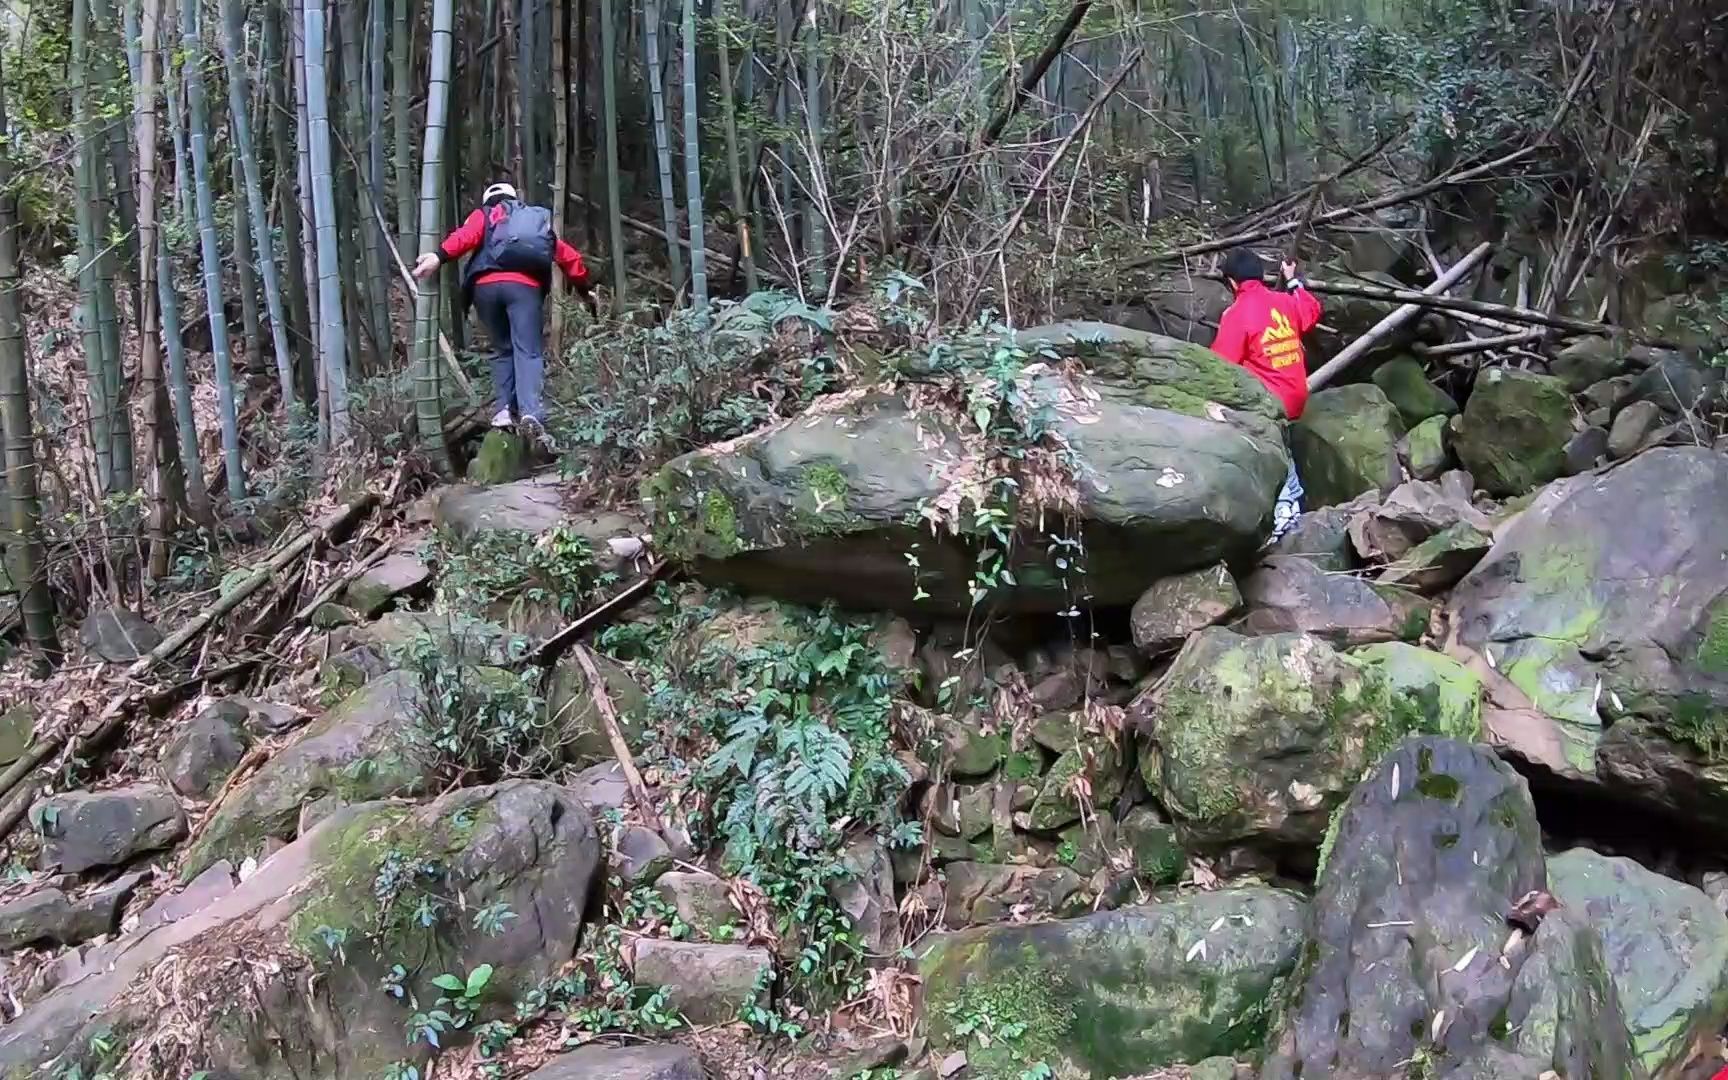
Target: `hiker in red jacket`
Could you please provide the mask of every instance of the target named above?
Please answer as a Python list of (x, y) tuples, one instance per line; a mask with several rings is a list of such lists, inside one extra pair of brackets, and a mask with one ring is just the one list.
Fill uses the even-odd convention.
[(495, 344), (491, 373), (498, 409), (491, 423), (494, 428), (510, 428), (513, 415), (528, 437), (546, 443), (541, 395), (544, 378), (543, 327), (545, 297), (551, 286), (555, 266), (577, 291), (588, 292), (590, 279), (579, 252), (553, 233), (549, 209), (521, 203), (512, 184), (495, 182), (484, 191), (482, 204), (432, 252), (421, 254), (412, 270), (417, 279), (429, 278), (446, 263), (472, 253), (463, 276), (463, 309), (472, 302)]
[[(1307, 375), (1302, 335), (1319, 323), (1322, 307), (1297, 276), (1295, 262), (1283, 262), (1280, 268), (1285, 291), (1276, 293), (1264, 284), (1264, 265), (1259, 255), (1241, 246), (1226, 253), (1221, 270), (1235, 298), (1221, 319), (1212, 350), (1229, 362), (1247, 368), (1280, 400), (1290, 421), (1301, 417), (1308, 398)], [(1300, 513), (1303, 490), (1292, 459), (1286, 480), (1275, 506), (1272, 542), (1284, 536)]]

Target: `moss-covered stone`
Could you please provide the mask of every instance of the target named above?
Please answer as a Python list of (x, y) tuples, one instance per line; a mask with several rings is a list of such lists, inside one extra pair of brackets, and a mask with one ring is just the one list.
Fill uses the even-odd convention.
[[(1130, 603), (1154, 580), (1251, 551), (1264, 536), (1287, 461), (1278, 429), (1279, 405), (1256, 379), (1197, 346), (1147, 334), (1127, 345), (1028, 332), (1019, 345), (1033, 355), (1017, 376), (1014, 412), (1050, 432), (1049, 438), (999, 425), (988, 434), (949, 397), (919, 389), (863, 388), (821, 399), (803, 415), (676, 459), (644, 482), (641, 493), (652, 514), (655, 545), (711, 582), (804, 603), (832, 599), (858, 606), (967, 611), (984, 595), (1025, 610), (1054, 611), (1069, 607), (1080, 569), (1065, 538), (1030, 526), (1017, 533), (1005, 575), (978, 581), (979, 548), (999, 542), (979, 521), (980, 508), (1032, 520), (1041, 510), (1075, 514), (1087, 525), (1085, 587), (1098, 603)], [(1060, 461), (1027, 452), (1040, 442), (1063, 446)], [(992, 482), (1003, 471), (1019, 483), (1011, 488)]]
[(1480, 375), (1457, 426), (1455, 450), (1480, 487), (1496, 496), (1516, 496), (1561, 476), (1565, 468), (1565, 448), (1573, 433), (1573, 406), (1565, 385), (1559, 379), (1511, 368), (1489, 368)]
[(1400, 458), (1413, 478), (1432, 481), (1443, 473), (1450, 462), (1448, 446), (1449, 432), (1447, 417), (1434, 416), (1414, 424), (1399, 444)]
[(1347, 502), (1366, 491), (1388, 492), (1402, 480), (1396, 445), (1404, 433), (1404, 425), (1396, 409), (1377, 385), (1355, 384), (1316, 392), (1309, 400), (1301, 418), (1291, 427), (1291, 443), (1309, 507), (1321, 507)]
[(1313, 636), (1286, 633), (1251, 639), (1214, 627), (1192, 637), (1162, 682), (1133, 703), (1132, 712), (1150, 734), (1139, 764), (1146, 784), (1170, 813), (1186, 843), (1212, 845), (1254, 840), (1312, 848), (1321, 842), (1331, 814), (1378, 755), (1409, 733), (1439, 733), (1467, 739), (1478, 736), (1480, 718), (1464, 672), (1455, 663), (1413, 647), (1389, 644), (1352, 656), (1339, 654)]
[(486, 434), (477, 453), (468, 466), (467, 479), (472, 483), (483, 485), (505, 484), (521, 479), (527, 475), (530, 463), (531, 449), (526, 440), (512, 432), (495, 429)]
[(1101, 735), (1091, 735), (1083, 738), (1061, 754), (1046, 776), (1038, 796), (1029, 812), (1030, 828), (1043, 832), (1054, 831), (1081, 819), (1086, 809), (1109, 806), (1120, 793), (1124, 780), (1123, 756), (1115, 741)]
[(1410, 356), (1400, 356), (1386, 362), (1374, 371), (1372, 379), (1398, 411), (1406, 425), (1412, 427), (1432, 418), (1450, 416), (1458, 412), (1457, 404), (1450, 396), (1431, 383), (1421, 362)]
[(1238, 889), (1196, 895), (1058, 922), (985, 928), (937, 936), (919, 961), (929, 1038), (936, 1058), (960, 1049), (967, 1053), (969, 1074), (987, 1080), (1016, 1080), (1040, 1061), (1062, 1078), (1125, 1076), (1214, 1055), (1253, 1051), (1264, 1036), (1276, 987), (1293, 966), (1301, 940), (1302, 903), (1290, 895), (1268, 889)]
[(1225, 565), (1220, 564), (1155, 582), (1135, 603), (1131, 612), (1131, 629), (1135, 645), (1148, 656), (1160, 656), (1178, 649), (1191, 633), (1224, 620), (1240, 606), (1242, 598), (1235, 579)]

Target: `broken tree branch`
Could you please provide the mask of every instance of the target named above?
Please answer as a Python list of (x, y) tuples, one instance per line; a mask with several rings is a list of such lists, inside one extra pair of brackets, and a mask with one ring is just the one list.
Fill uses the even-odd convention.
[[(1058, 146), (1031, 186), (1023, 200), (991, 244), (995, 258), (1002, 259), (1006, 246), (1045, 184), (1075, 142), (1088, 130), (1091, 123), (1103, 106), (1115, 93), (1140, 60), (1144, 52), (1144, 48), (1134, 48), (1117, 73), (1090, 104)], [(984, 277), (981, 273), (974, 282), (961, 310), (969, 312), (983, 286)], [(987, 268), (989, 255), (984, 263)]]
[[(1470, 168), (1444, 174), (1421, 184), (1369, 200), (1329, 211), (1313, 218), (1313, 226), (1323, 226), (1412, 201), (1448, 187), (1455, 186), (1481, 179), (1494, 172), (1532, 156), (1541, 146), (1533, 144)], [(1163, 261), (1222, 251), (1239, 245), (1255, 243), (1286, 234), (1299, 228), (1302, 223), (1293, 220), (1282, 223), (1135, 259), (1123, 264), (1121, 269), (1138, 269)]]
[(650, 566), (644, 576), (609, 599), (584, 614), (549, 638), (522, 659), (519, 666), (545, 666), (555, 661), (576, 642), (640, 599), (668, 569), (669, 565), (665, 560), (658, 560)]
[(578, 643), (572, 647), (572, 653), (588, 682), (590, 693), (598, 711), (609, 742), (624, 773), (630, 792), (645, 825), (661, 837), (676, 855), (685, 847), (666, 830), (651, 802), (646, 786), (623, 734), (617, 714), (606, 689), (605, 683), (586, 647)]
[(1438, 358), (1452, 357), (1537, 342), (1549, 336), (1551, 332), (1544, 329), (1532, 329), (1483, 338), (1475, 338), (1436, 345), (1417, 344), (1412, 350), (1420, 356)]
[[(1405, 303), (1386, 316), (1359, 338), (1352, 342), (1307, 379), (1310, 391), (1319, 389), (1374, 346), (1416, 316), (1420, 310), (1416, 304)], [(1439, 278), (1424, 289), (1422, 295), (1435, 296), (1442, 294), (1453, 287), (1475, 268), (1491, 249), (1491, 244), (1483, 242), (1464, 256)]]
[(214, 622), (231, 611), (296, 559), (305, 554), (335, 530), (344, 526), (376, 503), (379, 497), (374, 493), (367, 493), (338, 510), (319, 525), (308, 529), (208, 608), (190, 620), (149, 653), (139, 658), (124, 674), (129, 681), (140, 678), (159, 663), (173, 655)]
[(1546, 327), (1576, 335), (1595, 336), (1625, 336), (1634, 341), (1658, 347), (1672, 347), (1671, 343), (1661, 339), (1635, 333), (1623, 327), (1544, 313), (1539, 311), (1482, 301), (1432, 295), (1422, 292), (1345, 282), (1307, 280), (1310, 291), (1327, 295), (1350, 296), (1408, 304), (1435, 309), (1447, 313), (1461, 313), (1494, 319), (1506, 323)]

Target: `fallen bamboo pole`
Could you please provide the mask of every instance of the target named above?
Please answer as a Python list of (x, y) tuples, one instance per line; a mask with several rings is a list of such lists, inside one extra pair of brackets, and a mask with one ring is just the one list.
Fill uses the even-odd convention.
[(307, 530), (209, 607), (182, 626), (149, 653), (139, 658), (125, 673), (127, 680), (135, 680), (178, 651), (215, 621), (231, 611), (289, 564), (312, 548), (332, 531), (345, 525), (377, 502), (378, 495), (367, 493), (334, 513), (321, 524)]
[(1464, 355), (1517, 345), (1541, 341), (1551, 335), (1548, 330), (1537, 329), (1519, 331), (1491, 337), (1471, 339), (1435, 345), (1418, 344), (1411, 350), (1420, 356), (1442, 358)]
[(1313, 292), (1325, 295), (1351, 296), (1430, 308), (1445, 312), (1460, 312), (1528, 326), (1539, 326), (1583, 336), (1626, 336), (1637, 342), (1659, 347), (1672, 347), (1667, 341), (1634, 333), (1625, 328), (1597, 322), (1554, 315), (1527, 308), (1509, 306), (1482, 301), (1430, 295), (1424, 292), (1345, 282), (1309, 280), (1306, 286)]
[[(1361, 336), (1347, 346), (1308, 378), (1309, 391), (1318, 390), (1381, 341), (1417, 315), (1421, 308), (1411, 303), (1405, 303), (1386, 316)], [(1422, 295), (1438, 296), (1455, 286), (1477, 266), (1492, 248), (1491, 244), (1483, 242), (1469, 252), (1442, 275), (1424, 289)]]
[(545, 666), (557, 660), (572, 644), (604, 623), (612, 616), (633, 604), (655, 584), (667, 571), (669, 564), (662, 559), (652, 564), (643, 577), (564, 627), (523, 658), (521, 666)]

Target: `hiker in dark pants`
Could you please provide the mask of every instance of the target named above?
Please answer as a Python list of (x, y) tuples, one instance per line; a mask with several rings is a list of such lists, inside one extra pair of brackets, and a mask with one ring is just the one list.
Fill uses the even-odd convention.
[(497, 182), (485, 190), (481, 205), (432, 252), (420, 255), (412, 272), (421, 280), (435, 274), (444, 264), (472, 253), (463, 273), (463, 307), (473, 304), (493, 340), (492, 379), (498, 407), (491, 426), (505, 429), (518, 424), (524, 435), (547, 446), (542, 395), (545, 364), (543, 349), (545, 299), (556, 267), (577, 291), (588, 292), (590, 278), (579, 252), (553, 233), (549, 209), (521, 203), (512, 184)]
[[(1280, 267), (1284, 290), (1276, 293), (1264, 285), (1264, 265), (1259, 255), (1242, 246), (1228, 251), (1220, 268), (1235, 298), (1221, 318), (1212, 350), (1232, 364), (1247, 368), (1282, 404), (1289, 421), (1300, 419), (1309, 396), (1303, 335), (1319, 323), (1322, 316), (1322, 305), (1303, 285), (1294, 262), (1286, 261)], [(1292, 456), (1287, 476), (1274, 508), (1274, 529), (1269, 543), (1279, 539), (1296, 523), (1304, 493)]]

